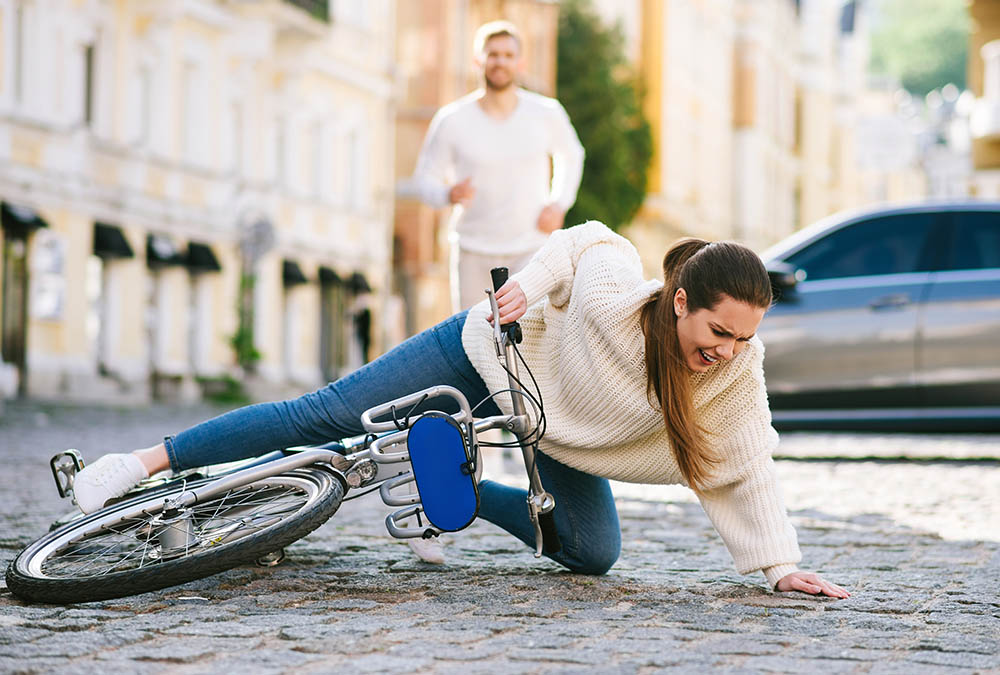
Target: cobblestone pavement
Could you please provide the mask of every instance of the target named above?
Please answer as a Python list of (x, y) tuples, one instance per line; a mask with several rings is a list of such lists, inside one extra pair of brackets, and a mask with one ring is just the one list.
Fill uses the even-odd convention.
[[(842, 601), (768, 592), (761, 576), (741, 577), (696, 501), (682, 488), (615, 485), (625, 541), (620, 562), (604, 577), (564, 574), (554, 563), (535, 561), (529, 551), (490, 524), (480, 523), (449, 539), (447, 565), (422, 565), (386, 534), (381, 521), (386, 509), (374, 496), (345, 504), (331, 522), (288, 550), (289, 560), (275, 568), (244, 567), (184, 586), (130, 598), (71, 606), (28, 605), (0, 586), (0, 672), (137, 672), (142, 673), (387, 671), (459, 673), (666, 672), (804, 672), (915, 673), (1000, 672), (1000, 461), (980, 459), (1000, 456), (999, 436), (784, 434), (779, 468), (807, 565), (853, 591), (853, 597)], [(0, 563), (4, 564), (68, 508), (57, 497), (46, 466), (50, 454), (65, 447), (79, 447), (90, 460), (107, 451), (141, 446), (216, 411), (208, 409), (165, 407), (128, 411), (13, 403), (0, 420), (0, 496)], [(907, 456), (977, 458), (982, 461), (927, 460), (901, 463), (870, 458)], [(494, 456), (486, 471), (498, 477), (507, 465)]]

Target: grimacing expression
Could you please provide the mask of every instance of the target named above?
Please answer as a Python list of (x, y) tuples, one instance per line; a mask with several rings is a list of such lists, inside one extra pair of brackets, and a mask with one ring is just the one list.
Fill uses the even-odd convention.
[(498, 35), (487, 40), (479, 57), (487, 88), (498, 91), (506, 89), (514, 84), (520, 56), (520, 50), (518, 42), (512, 35)]
[(756, 332), (767, 308), (757, 307), (738, 301), (724, 294), (714, 308), (703, 308), (691, 312), (688, 307), (686, 293), (682, 287), (675, 292), (673, 309), (677, 317), (677, 333), (684, 362), (693, 372), (705, 372), (721, 361), (729, 361), (740, 353)]

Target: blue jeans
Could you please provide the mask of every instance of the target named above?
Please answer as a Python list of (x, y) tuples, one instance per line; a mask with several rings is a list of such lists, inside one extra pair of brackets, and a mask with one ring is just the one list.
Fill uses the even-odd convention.
[[(360, 420), (361, 414), (371, 407), (434, 385), (448, 384), (460, 390), (473, 407), (484, 401), (476, 410), (477, 418), (500, 414), (485, 385), (467, 357), (460, 338), (467, 314), (463, 312), (409, 339), (362, 368), (318, 390), (292, 400), (253, 405), (235, 410), (164, 439), (171, 465), (175, 471), (256, 456), (278, 449), (301, 445), (320, 445), (334, 440), (364, 433)], [(620, 551), (620, 526), (608, 480), (575, 470), (539, 453), (537, 462), (543, 485), (557, 499), (554, 515), (563, 550), (549, 557), (577, 573), (604, 574), (616, 560)], [(481, 506), (478, 514), (534, 548), (534, 529), (527, 514), (526, 491), (483, 479), (479, 485)], [(456, 413), (453, 401), (427, 400), (417, 411), (434, 408)]]

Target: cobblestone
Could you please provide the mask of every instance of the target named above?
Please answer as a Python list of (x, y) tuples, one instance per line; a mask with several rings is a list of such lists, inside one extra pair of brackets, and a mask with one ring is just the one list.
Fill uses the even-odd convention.
[[(614, 485), (625, 542), (620, 561), (602, 578), (571, 575), (526, 550), (492, 525), (480, 522), (448, 539), (446, 566), (425, 566), (383, 531), (385, 508), (374, 496), (345, 504), (331, 522), (288, 549), (288, 559), (276, 568), (244, 567), (183, 586), (130, 598), (67, 607), (25, 604), (0, 587), (0, 673), (88, 673), (111, 670), (138, 673), (295, 672), (574, 673), (720, 672), (929, 673), (1000, 672), (1000, 595), (1000, 436), (784, 434), (777, 465), (808, 566), (852, 590), (852, 598), (842, 601), (768, 592), (761, 577), (737, 575), (723, 546), (692, 494), (678, 487)], [(217, 411), (160, 406), (142, 410), (55, 407), (11, 402), (0, 422), (0, 447), (6, 466), (0, 477), (0, 563), (5, 564), (69, 508), (57, 498), (47, 467), (48, 456), (65, 447), (77, 447), (91, 460), (104, 452), (142, 446)], [(496, 477), (521, 480), (496, 456), (486, 470)]]

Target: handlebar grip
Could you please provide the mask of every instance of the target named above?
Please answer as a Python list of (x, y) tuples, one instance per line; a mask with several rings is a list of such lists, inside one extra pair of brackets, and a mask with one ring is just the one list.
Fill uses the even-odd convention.
[(507, 281), (509, 275), (509, 271), (507, 267), (495, 267), (490, 271), (494, 292), (498, 291), (501, 286)]
[(561, 542), (556, 529), (553, 513), (551, 512), (538, 514), (538, 520), (543, 536), (543, 551), (547, 554), (555, 554), (561, 550)]

